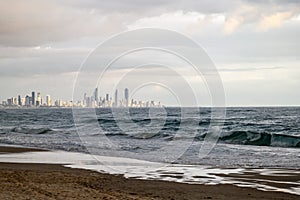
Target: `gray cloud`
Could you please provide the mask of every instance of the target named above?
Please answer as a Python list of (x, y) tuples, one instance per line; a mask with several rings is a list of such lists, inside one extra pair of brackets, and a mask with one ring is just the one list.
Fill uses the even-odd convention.
[(12, 0), (10, 1), (2, 1), (0, 8), (0, 43), (5, 46), (36, 46), (49, 43), (75, 39), (86, 37), (96, 37), (118, 32), (122, 30), (126, 30), (127, 26), (142, 18), (158, 16), (164, 13), (179, 11), (188, 12), (194, 12), (208, 14), (213, 14), (218, 13), (223, 14), (227, 17), (225, 26), (225, 30), (231, 32), (238, 26), (245, 23), (262, 20), (262, 17), (281, 12), (289, 11), (292, 14), (287, 14), (280, 19), (278, 16), (276, 20), (283, 20), (291, 17), (299, 13), (298, 5), (298, 1), (288, 1), (286, 4), (285, 1), (263, 1), (223, 0), (216, 2), (208, 0), (199, 1), (189, 0), (161, 0), (155, 1), (133, 0), (126, 0), (122, 1), (116, 0), (105, 1), (85, 0), (69, 0), (65, 1), (37, 0), (30, 0), (26, 1), (18, 0)]
[(69, 40), (86, 36), (96, 36), (103, 35), (124, 29), (123, 24), (123, 19), (126, 15), (119, 16), (118, 14), (108, 14), (104, 15), (94, 14), (89, 10), (62, 5), (57, 2), (46, 0), (39, 1), (35, 0), (22, 1), (16, 0), (2, 2), (0, 8), (0, 41), (3, 46), (36, 46), (53, 42)]

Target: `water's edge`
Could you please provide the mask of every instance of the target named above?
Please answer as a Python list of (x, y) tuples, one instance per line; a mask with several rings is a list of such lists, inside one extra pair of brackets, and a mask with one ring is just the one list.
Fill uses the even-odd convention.
[[(280, 179), (282, 176), (289, 177), (300, 177), (300, 171), (296, 169), (254, 168), (219, 168), (201, 165), (192, 165), (170, 164), (152, 162), (134, 159), (117, 157), (99, 156), (82, 153), (59, 151), (46, 151), (42, 152), (35, 152), (13, 153), (0, 154), (0, 162), (21, 163), (63, 164), (65, 167), (92, 170), (102, 173), (115, 174), (123, 175), (126, 178), (131, 178), (147, 180), (158, 180), (192, 184), (204, 184), (208, 185), (227, 184), (232, 184), (241, 187), (250, 187), (265, 191), (276, 191), (300, 195), (300, 181), (289, 181)], [(279, 180), (268, 179), (269, 176), (271, 176)], [(249, 178), (249, 174), (253, 174), (252, 178)]]

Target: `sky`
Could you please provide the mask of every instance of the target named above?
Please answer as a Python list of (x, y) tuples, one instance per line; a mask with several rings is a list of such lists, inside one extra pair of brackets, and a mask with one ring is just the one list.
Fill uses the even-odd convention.
[[(112, 0), (106, 1), (98, 0), (12, 0), (8, 1), (0, 0), (0, 100), (21, 95), (30, 94), (32, 90), (41, 92), (42, 96), (49, 94), (55, 99), (71, 100), (74, 93), (74, 85), (80, 67), (93, 50), (104, 41), (121, 32), (143, 28), (158, 28), (171, 30), (187, 36), (198, 43), (205, 51), (215, 65), (223, 83), (226, 105), (230, 106), (291, 105), (299, 105), (300, 99), (299, 87), (300, 83), (300, 1), (296, 0), (251, 0), (221, 0), (217, 1), (203, 0), (159, 0), (155, 1), (135, 0)], [(115, 65), (118, 65), (103, 77), (100, 93), (103, 97), (105, 93), (113, 94), (111, 88), (117, 86), (115, 76), (120, 77), (128, 75), (120, 84), (120, 91), (127, 87), (132, 91), (137, 90), (135, 98), (160, 100), (167, 105), (176, 105), (176, 96), (172, 92), (173, 87), (184, 92), (189, 84), (200, 100), (200, 104), (209, 104), (209, 91), (205, 91), (205, 83), (190, 71), (179, 61), (169, 63), (177, 72), (165, 72), (165, 68), (153, 65), (143, 70), (137, 70), (128, 74), (127, 69), (150, 58), (155, 58), (157, 63), (175, 59), (158, 52), (143, 52), (143, 55), (130, 55)], [(142, 80), (151, 81), (152, 76), (152, 82), (164, 81), (163, 85), (172, 84), (171, 89), (158, 84), (143, 86)], [(90, 78), (90, 73), (81, 72), (83, 77), (88, 82)], [(92, 72), (96, 77), (101, 76), (97, 70)], [(81, 99), (80, 95), (74, 98)], [(109, 54), (111, 49), (105, 52)], [(81, 90), (85, 90), (84, 85)]]

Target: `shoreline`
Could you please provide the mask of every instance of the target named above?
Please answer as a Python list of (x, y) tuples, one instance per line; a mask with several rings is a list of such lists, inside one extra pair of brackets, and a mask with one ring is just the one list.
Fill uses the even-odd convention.
[(37, 152), (50, 151), (46, 149), (41, 149), (30, 147), (13, 146), (1, 146), (0, 144), (0, 154), (7, 153), (16, 153), (33, 152)]
[[(240, 187), (230, 184), (219, 184), (215, 185), (193, 184), (181, 183), (158, 180), (143, 180), (131, 178), (126, 178), (122, 175), (115, 175), (103, 173), (85, 169), (80, 169), (65, 167), (60, 164), (46, 164), (24, 163), (5, 163), (0, 161), (0, 199), (14, 199), (33, 198), (52, 199), (50, 198), (60, 199), (80, 198), (111, 199), (229, 199), (297, 199), (300, 197), (297, 195), (274, 191), (263, 191), (248, 187)], [(38, 149), (6, 146), (0, 146), (0, 152), (5, 153), (17, 153), (35, 151), (41, 151)], [(253, 174), (246, 174), (246, 176), (256, 176)], [(272, 181), (272, 176), (269, 180)]]

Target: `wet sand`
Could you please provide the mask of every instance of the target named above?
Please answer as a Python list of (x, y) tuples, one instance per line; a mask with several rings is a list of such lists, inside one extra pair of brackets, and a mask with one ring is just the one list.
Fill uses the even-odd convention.
[[(232, 199), (299, 199), (299, 196), (280, 192), (266, 192), (251, 188), (244, 188), (226, 184), (213, 186), (203, 185), (195, 185), (163, 181), (128, 179), (121, 176), (98, 173), (93, 171), (67, 168), (60, 165), (46, 164), (32, 164), (0, 163), (0, 199), (171, 199)], [(0, 150), (6, 153), (11, 152), (15, 153), (29, 151), (30, 149), (7, 147), (1, 147)], [(292, 177), (293, 181), (299, 180)], [(282, 177), (287, 179), (288, 177)]]
[(0, 153), (15, 153), (30, 152), (46, 151), (48, 150), (41, 149), (20, 147), (3, 146), (0, 146)]

